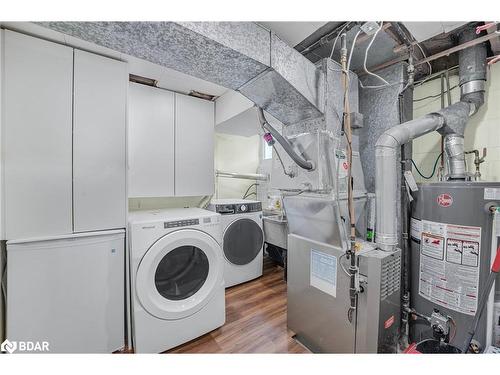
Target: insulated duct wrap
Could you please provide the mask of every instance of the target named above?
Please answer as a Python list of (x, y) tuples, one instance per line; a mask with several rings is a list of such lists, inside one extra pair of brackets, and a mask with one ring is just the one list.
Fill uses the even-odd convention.
[[(397, 203), (395, 199), (398, 179), (400, 168), (397, 161), (400, 146), (432, 131), (438, 130), (445, 138), (445, 149), (449, 170), (448, 179), (465, 179), (466, 175), (463, 134), (470, 114), (475, 112), (484, 101), (484, 93), (480, 88), (485, 86), (473, 84), (477, 91), (471, 91), (464, 94), (462, 89), (461, 101), (439, 111), (394, 127), (388, 130), (379, 137), (376, 146), (376, 213), (377, 217), (376, 230), (376, 241), (380, 249), (390, 251), (395, 250), (397, 243)], [(460, 73), (460, 83), (463, 85), (478, 81), (484, 83), (486, 76), (484, 68), (486, 55), (484, 43), (468, 48), (459, 55)], [(475, 38), (474, 28), (470, 27), (462, 33), (460, 40), (466, 42)]]
[(39, 22), (40, 25), (104, 47), (194, 76), (240, 92), (283, 123), (289, 125), (301, 121), (322, 116), (323, 110), (323, 78), (321, 72), (308, 60), (297, 51), (280, 40), (277, 36), (256, 23), (247, 22), (59, 22)]
[(443, 118), (437, 114), (431, 114), (418, 119), (409, 121), (386, 131), (379, 138), (376, 144), (375, 150), (376, 164), (376, 215), (377, 219), (376, 224), (376, 237), (377, 243), (381, 249), (390, 251), (395, 248), (398, 242), (397, 223), (397, 203), (396, 199), (398, 188), (397, 182), (400, 171), (398, 160), (398, 154), (402, 145), (421, 135), (427, 134), (440, 128), (443, 123)]

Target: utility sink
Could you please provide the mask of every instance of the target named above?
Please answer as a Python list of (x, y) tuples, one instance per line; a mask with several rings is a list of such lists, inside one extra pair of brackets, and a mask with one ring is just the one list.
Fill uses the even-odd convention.
[(287, 249), (287, 242), (288, 230), (286, 217), (282, 214), (278, 214), (275, 212), (264, 211), (263, 216), (263, 225), (265, 242), (272, 245), (285, 249)]

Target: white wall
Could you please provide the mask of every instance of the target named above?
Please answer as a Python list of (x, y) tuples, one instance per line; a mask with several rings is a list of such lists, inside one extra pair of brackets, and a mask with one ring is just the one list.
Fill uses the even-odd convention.
[[(215, 160), (215, 169), (228, 172), (249, 173), (257, 173), (260, 160), (260, 152), (261, 138), (258, 134), (248, 137), (228, 134), (216, 133)], [(239, 179), (225, 178), (220, 177), (216, 179), (216, 194), (217, 198), (242, 198), (248, 187), (256, 181)], [(247, 197), (250, 199), (255, 199), (255, 195)], [(251, 191), (256, 191), (253, 187)]]
[[(487, 90), (485, 103), (477, 113), (470, 119), (465, 132), (465, 150), (478, 149), (481, 153), (483, 146), (487, 148), (487, 157), (481, 167), (482, 179), (488, 181), (500, 181), (500, 63), (492, 66), (488, 75)], [(434, 163), (440, 152), (440, 141), (441, 137), (436, 131), (420, 138), (413, 142), (413, 159), (423, 174), (430, 175)], [(413, 114), (415, 118), (440, 109), (441, 105), (440, 97), (414, 102), (414, 109)], [(414, 99), (422, 98), (431, 95), (440, 94), (440, 78), (416, 87), (414, 91)], [(460, 90), (457, 86), (452, 92), (452, 103), (458, 102), (460, 95)], [(470, 172), (474, 173), (473, 155), (467, 155), (467, 165)], [(451, 88), (458, 84), (458, 76), (451, 76), (450, 81)], [(424, 180), (415, 172), (415, 177), (420, 181)], [(435, 176), (432, 181), (437, 181)]]

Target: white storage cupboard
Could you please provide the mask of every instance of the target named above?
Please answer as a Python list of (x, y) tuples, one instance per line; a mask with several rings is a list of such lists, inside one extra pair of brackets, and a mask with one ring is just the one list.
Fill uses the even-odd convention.
[(4, 180), (4, 238), (8, 240), (54, 236), (86, 231), (124, 228), (126, 224), (126, 131), (127, 71), (125, 63), (4, 29), (2, 86), (4, 99), (2, 129)]
[(199, 196), (214, 194), (214, 103), (209, 101), (157, 88), (131, 83), (129, 90), (129, 198), (149, 197)]

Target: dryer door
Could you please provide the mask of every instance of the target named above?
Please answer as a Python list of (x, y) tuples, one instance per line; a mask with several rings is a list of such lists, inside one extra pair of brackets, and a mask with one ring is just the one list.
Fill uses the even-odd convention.
[(242, 218), (234, 221), (226, 228), (223, 238), (223, 245), (224, 255), (229, 262), (236, 265), (244, 265), (248, 264), (254, 260), (262, 249), (263, 243), (263, 232), (261, 227), (253, 220), (246, 218)]
[(136, 293), (143, 307), (151, 314), (161, 319), (180, 319), (191, 315), (203, 308), (220, 288), (223, 281), (223, 263), (220, 246), (211, 236), (198, 230), (184, 229), (166, 235), (152, 245), (142, 259), (138, 267), (136, 282)]

